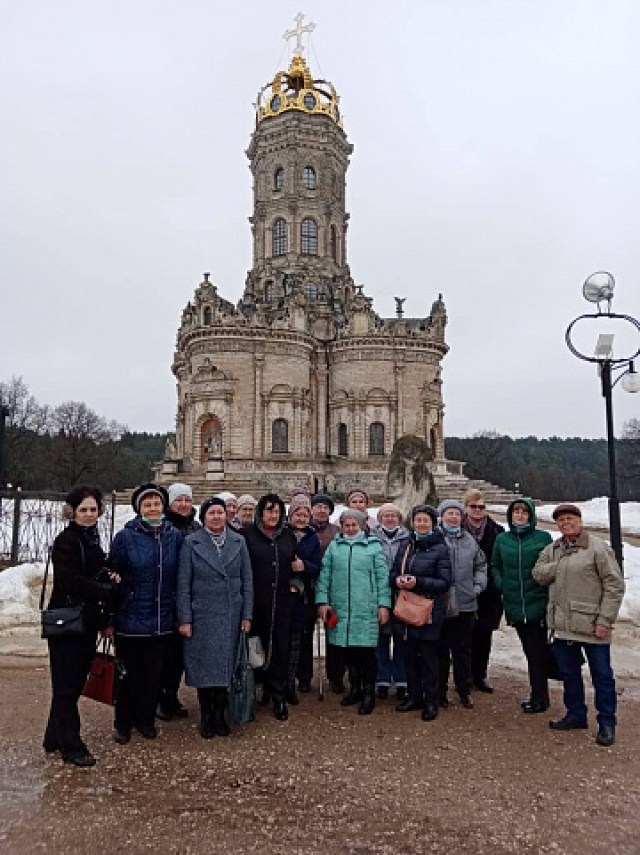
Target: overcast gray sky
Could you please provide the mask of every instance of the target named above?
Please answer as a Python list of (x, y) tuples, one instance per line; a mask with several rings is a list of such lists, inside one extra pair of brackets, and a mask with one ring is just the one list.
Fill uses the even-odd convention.
[[(563, 333), (572, 317), (589, 310), (580, 293), (583, 280), (594, 270), (610, 270), (618, 281), (613, 309), (640, 317), (640, 2), (629, 0), (414, 0), (377, 3), (358, 0), (229, 3), (218, 0), (4, 0), (0, 8), (3, 135), (1, 225), (0, 381), (20, 374), (42, 403), (83, 400), (100, 413), (139, 430), (171, 430), (175, 419), (175, 389), (170, 367), (181, 312), (206, 269), (227, 299), (238, 301), (251, 260), (251, 178), (245, 153), (253, 127), (255, 94), (288, 59), (281, 36), (299, 10), (317, 23), (308, 57), (313, 74), (333, 80), (341, 96), (346, 134), (355, 147), (348, 175), (347, 206), (351, 214), (349, 261), (354, 278), (373, 297), (378, 314), (393, 315), (393, 296), (405, 296), (407, 315), (424, 315), (442, 291), (449, 314), (444, 380), (447, 435), (466, 435), (485, 428), (516, 435), (603, 436), (604, 409), (594, 368), (569, 355)], [(640, 398), (615, 389), (616, 426), (640, 414)], [(580, 344), (591, 350), (601, 329), (583, 330)]]

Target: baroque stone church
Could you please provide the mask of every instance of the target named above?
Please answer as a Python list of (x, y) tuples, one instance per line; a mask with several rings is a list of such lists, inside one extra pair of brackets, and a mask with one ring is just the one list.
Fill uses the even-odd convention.
[(425, 439), (434, 458), (433, 469), (445, 471), (441, 363), (448, 349), (445, 342), (446, 312), (440, 295), (427, 313), (417, 317), (404, 317), (403, 300), (396, 297), (396, 317), (380, 318), (362, 285), (355, 285), (347, 260), (349, 214), (345, 206), (346, 173), (353, 150), (343, 127), (339, 97), (332, 83), (312, 77), (301, 46), (299, 20), (297, 46), (288, 70), (279, 72), (257, 95), (255, 128), (247, 152), (253, 179), (253, 211), (250, 219), (254, 260), (237, 306), (220, 295), (207, 272), (183, 312), (172, 369), (177, 380), (178, 404), (175, 439), (169, 441), (158, 474), (163, 483), (187, 479), (199, 493), (226, 490), (259, 493), (270, 487), (286, 497), (297, 490), (315, 488), (339, 494), (358, 485), (376, 499), (384, 497), (387, 465), (396, 438), (412, 433)]

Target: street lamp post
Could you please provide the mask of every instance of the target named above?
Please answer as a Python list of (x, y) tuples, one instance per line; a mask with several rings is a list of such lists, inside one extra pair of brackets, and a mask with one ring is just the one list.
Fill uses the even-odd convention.
[[(631, 316), (613, 313), (611, 307), (615, 283), (612, 275), (605, 272), (599, 272), (591, 275), (584, 283), (583, 294), (586, 300), (597, 304), (598, 310), (597, 314), (584, 314), (573, 320), (566, 331), (565, 340), (570, 351), (581, 360), (598, 364), (602, 390), (605, 404), (609, 476), (609, 512), (610, 542), (620, 568), (623, 569), (623, 552), (619, 498), (618, 500), (612, 396), (613, 387), (621, 380), (623, 389), (628, 392), (640, 392), (640, 377), (636, 371), (634, 361), (640, 353), (640, 347), (628, 355), (616, 358), (613, 354), (613, 334), (603, 334), (599, 336), (594, 355), (590, 356), (582, 353), (576, 348), (571, 338), (572, 331), (577, 323), (584, 320), (612, 319), (629, 324), (640, 334), (640, 322)], [(601, 306), (605, 301), (607, 305), (604, 312)], [(614, 372), (622, 372), (614, 379)]]

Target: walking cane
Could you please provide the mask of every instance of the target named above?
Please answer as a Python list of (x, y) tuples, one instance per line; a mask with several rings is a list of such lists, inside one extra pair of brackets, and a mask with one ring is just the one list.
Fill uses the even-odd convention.
[(321, 660), (321, 636), (323, 623), (319, 618), (316, 624), (317, 634), (317, 652), (318, 674), (318, 700), (323, 702), (324, 698), (322, 665)]

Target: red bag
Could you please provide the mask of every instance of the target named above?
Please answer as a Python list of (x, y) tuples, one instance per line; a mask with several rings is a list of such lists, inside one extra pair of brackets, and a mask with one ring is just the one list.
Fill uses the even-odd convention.
[(92, 661), (91, 667), (82, 691), (82, 695), (95, 701), (109, 705), (114, 705), (116, 698), (116, 689), (121, 677), (122, 665), (111, 651), (112, 643), (110, 639), (103, 639), (102, 649), (97, 648)]

